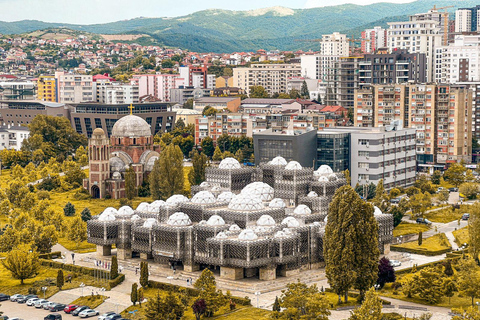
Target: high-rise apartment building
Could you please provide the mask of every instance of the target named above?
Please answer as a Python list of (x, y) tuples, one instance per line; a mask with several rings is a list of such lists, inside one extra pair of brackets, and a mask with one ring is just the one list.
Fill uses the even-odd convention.
[(273, 95), (275, 93), (287, 93), (287, 83), (289, 78), (294, 77), (301, 77), (301, 66), (297, 64), (253, 64), (248, 68), (233, 68), (234, 87), (238, 87), (244, 90), (249, 95), (251, 86), (261, 86), (265, 88), (269, 95)]
[(57, 93), (56, 80), (54, 76), (39, 76), (37, 82), (37, 99), (41, 101), (57, 102)]
[(173, 101), (171, 95), (171, 89), (175, 89), (180, 87), (184, 85), (185, 81), (186, 80), (177, 74), (146, 74), (144, 75), (134, 75), (132, 79), (132, 83), (138, 86), (139, 93), (139, 97), (143, 97), (149, 95), (154, 97), (163, 102), (168, 102)]
[(379, 26), (377, 26), (372, 29), (367, 29), (361, 32), (361, 37), (362, 41), (361, 42), (361, 51), (364, 53), (372, 53), (376, 52), (379, 48), (385, 48), (387, 45), (387, 30)]
[(62, 103), (73, 103), (92, 102), (96, 102), (96, 92), (94, 91), (92, 75), (68, 74), (61, 73), (59, 72), (57, 76), (58, 92), (59, 97), (58, 101)]
[(450, 85), (398, 84), (396, 85), (376, 85), (356, 90), (354, 121), (355, 127), (375, 127), (390, 126), (394, 124), (399, 124), (404, 127), (415, 128), (417, 133), (416, 147), (417, 151), (417, 159), (420, 164), (443, 164), (457, 162), (463, 160), (467, 163), (471, 162), (472, 114), (472, 92), (464, 86)]
[(139, 102), (139, 89), (137, 85), (114, 83), (110, 84), (100, 85), (96, 87), (99, 95), (99, 98), (97, 102), (107, 104), (131, 104)]
[(459, 8), (455, 13), (455, 32), (460, 33), (476, 31), (480, 30), (479, 26), (480, 22), (479, 16), (480, 14), (480, 4), (472, 8)]
[(204, 66), (185, 66), (179, 68), (180, 78), (184, 79), (184, 86), (192, 86), (195, 88), (204, 88), (213, 89), (215, 88), (216, 76), (213, 74), (208, 74), (208, 68)]

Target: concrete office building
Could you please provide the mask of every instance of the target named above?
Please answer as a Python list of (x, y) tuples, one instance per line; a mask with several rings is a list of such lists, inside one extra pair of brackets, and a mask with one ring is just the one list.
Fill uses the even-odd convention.
[(12, 100), (14, 101), (0, 100), (0, 113), (3, 119), (3, 122), (8, 125), (14, 126), (29, 125), (35, 116), (40, 114), (44, 115), (65, 117), (70, 120), (70, 110), (65, 104), (52, 102), (40, 101)]
[(0, 100), (35, 100), (36, 96), (36, 84), (31, 81), (0, 81)]

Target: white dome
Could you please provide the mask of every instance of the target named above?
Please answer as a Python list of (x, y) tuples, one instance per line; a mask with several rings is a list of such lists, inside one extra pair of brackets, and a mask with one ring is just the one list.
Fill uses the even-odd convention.
[(227, 239), (228, 237), (225, 232), (221, 232), (217, 234), (215, 238), (218, 239)]
[(275, 224), (275, 220), (269, 215), (263, 215), (256, 221), (257, 226), (274, 226)]
[(188, 202), (189, 200), (188, 198), (182, 195), (178, 194), (177, 195), (173, 195), (166, 200), (166, 204), (170, 206), (176, 206), (182, 203)]
[(227, 157), (221, 161), (219, 165), (219, 169), (240, 169), (241, 167), (240, 163), (235, 159), (230, 157)]
[(219, 196), (218, 194), (217, 200), (220, 202), (230, 202), (235, 195), (231, 192), (225, 191), (226, 192), (222, 192)]
[(114, 214), (111, 212), (104, 212), (98, 216), (98, 221), (114, 221), (116, 219), (115, 214)]
[(291, 161), (286, 165), (285, 169), (288, 170), (301, 170), (302, 168), (302, 166), (296, 161)]
[(262, 201), (260, 197), (250, 194), (241, 194), (234, 196), (234, 197), (231, 201), (228, 206), (229, 209), (241, 211), (251, 211), (260, 210), (264, 208)]
[(274, 236), (274, 238), (282, 238), (287, 237), (287, 234), (286, 233), (282, 231), (278, 231)]
[(134, 215), (131, 217), (131, 221), (136, 221), (141, 219), (140, 216), (136, 215)]
[(156, 212), (159, 212), (159, 209), (166, 206), (166, 202), (162, 200), (156, 200), (149, 205), (149, 209)]
[(234, 224), (230, 226), (229, 231), (237, 231), (241, 230), (239, 226), (235, 224)]
[(150, 228), (152, 228), (154, 226), (158, 225), (158, 224), (157, 220), (153, 218), (150, 218), (148, 219), (144, 222), (143, 227)]
[(285, 208), (286, 206), (285, 202), (280, 198), (275, 198), (269, 202), (269, 207), (274, 208)]
[(206, 223), (207, 225), (212, 226), (221, 226), (225, 225), (225, 222), (223, 218), (217, 215), (214, 215), (210, 217)]
[(329, 175), (328, 178), (330, 181), (337, 181), (338, 179), (337, 175), (333, 173)]
[(150, 206), (147, 202), (143, 202), (141, 203), (137, 206), (136, 210), (140, 212), (149, 212), (150, 210)]
[(293, 233), (293, 231), (291, 229), (285, 228), (282, 230), (286, 235), (292, 235)]
[(112, 129), (111, 137), (148, 137), (152, 136), (150, 125), (146, 121), (140, 117), (133, 115), (128, 115), (123, 117), (116, 121)]
[(216, 202), (215, 196), (209, 191), (200, 191), (192, 197), (191, 202), (197, 204), (211, 204)]
[(118, 212), (117, 209), (116, 209), (112, 207), (108, 207), (101, 213), (103, 214), (107, 214), (107, 213), (115, 215), (119, 213)]
[(322, 176), (317, 180), (320, 182), (328, 182), (329, 181), (327, 177), (323, 176)]
[(122, 206), (118, 211), (118, 215), (132, 215), (134, 214), (134, 210), (130, 207), (128, 206)]
[(318, 197), (318, 194), (314, 191), (310, 191), (307, 196), (308, 197)]
[(328, 217), (327, 215), (324, 219), (324, 222), (327, 223), (328, 221)]
[(112, 179), (119, 180), (123, 179), (122, 178), (122, 176), (120, 172), (116, 171), (112, 174)]
[(258, 237), (252, 229), (245, 229), (239, 234), (238, 239), (243, 240), (254, 240), (258, 239)]
[(265, 183), (261, 182), (253, 182), (244, 187), (242, 191), (241, 192), (242, 194), (246, 193), (250, 193), (256, 195), (260, 197), (262, 201), (269, 201), (273, 199), (274, 194), (274, 190), (272, 187)]
[(221, 187), (219, 186), (215, 186), (211, 188), (212, 193), (213, 192), (217, 192), (221, 191)]
[(376, 206), (374, 206), (374, 214), (375, 216), (382, 215), (383, 215), (383, 212)]
[(333, 173), (333, 171), (331, 167), (327, 165), (322, 165), (314, 172), (314, 176), (326, 176)]
[(276, 157), (269, 162), (269, 164), (274, 165), (282, 166), (286, 166), (287, 165), (287, 161), (282, 157), (280, 156), (278, 156)]
[(282, 224), (286, 224), (288, 228), (295, 228), (300, 226), (300, 222), (296, 219), (293, 217), (285, 217), (287, 218), (283, 219)]
[(253, 228), (251, 228), (255, 231), (253, 232), (263, 233), (267, 231), (268, 230), (264, 227), (262, 226), (258, 226)]
[(200, 186), (201, 187), (210, 187), (210, 183), (206, 181), (205, 181), (201, 183)]
[(311, 210), (308, 206), (301, 204), (297, 206), (294, 211), (295, 214), (299, 214), (304, 215), (311, 214)]
[(182, 212), (176, 212), (170, 216), (167, 222), (168, 225), (175, 226), (187, 226), (192, 224), (192, 223), (188, 215)]

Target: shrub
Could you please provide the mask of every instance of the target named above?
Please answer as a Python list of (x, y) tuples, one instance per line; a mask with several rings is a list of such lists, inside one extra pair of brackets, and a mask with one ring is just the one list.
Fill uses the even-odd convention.
[(52, 177), (48, 177), (44, 179), (38, 184), (37, 185), (37, 189), (42, 190), (51, 191), (60, 187), (62, 185), (58, 176), (54, 176)]
[(45, 199), (49, 200), (50, 198), (50, 193), (48, 191), (42, 190), (37, 192), (37, 196), (38, 200), (47, 200)]
[(69, 202), (65, 205), (64, 210), (65, 217), (66, 216), (74, 216), (75, 214), (75, 209), (74, 205)]

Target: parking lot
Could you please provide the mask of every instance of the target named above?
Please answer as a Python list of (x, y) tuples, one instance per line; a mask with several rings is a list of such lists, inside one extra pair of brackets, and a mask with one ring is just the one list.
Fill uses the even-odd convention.
[[(25, 304), (20, 304), (15, 302), (7, 301), (2, 301), (0, 309), (3, 313), (3, 315), (10, 317), (8, 318), (18, 317), (24, 320), (43, 320), (45, 316), (53, 312), (48, 311), (43, 309), (38, 309), (32, 306), (28, 306)], [(71, 320), (75, 319), (78, 320), (79, 318), (63, 312), (62, 310), (58, 312), (54, 312), (62, 315), (62, 319)], [(95, 319), (98, 317), (93, 317), (89, 319)]]

